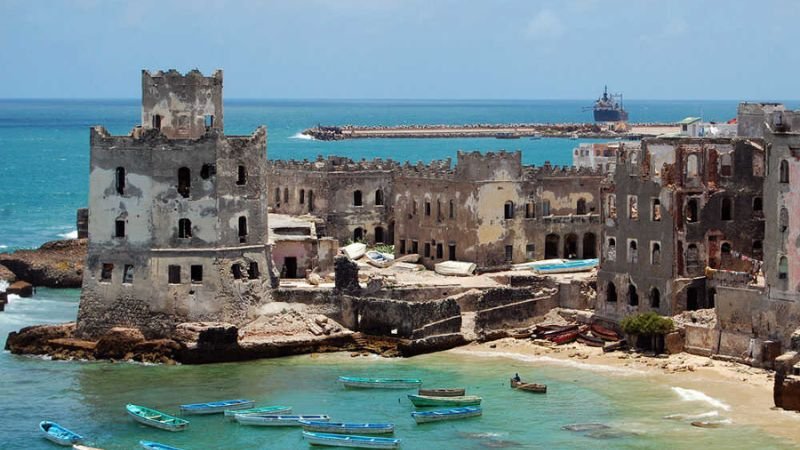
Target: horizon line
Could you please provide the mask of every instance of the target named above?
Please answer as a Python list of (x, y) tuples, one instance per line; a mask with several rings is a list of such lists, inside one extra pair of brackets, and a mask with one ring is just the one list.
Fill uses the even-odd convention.
[[(224, 98), (225, 101), (293, 101), (348, 102), (375, 102), (379, 101), (414, 102), (517, 102), (540, 101), (585, 101), (592, 102), (596, 99), (566, 98), (396, 98), (384, 97), (344, 98), (284, 97), (255, 97), (251, 98), (241, 97)], [(647, 101), (657, 101), (696, 102), (707, 101), (753, 103), (800, 102), (800, 99), (770, 99), (754, 100), (707, 98), (677, 98), (673, 99), (661, 98), (633, 98), (624, 100), (625, 102), (632, 101), (638, 102)], [(136, 102), (142, 99), (135, 97), (0, 97), (0, 101), (131, 101)]]

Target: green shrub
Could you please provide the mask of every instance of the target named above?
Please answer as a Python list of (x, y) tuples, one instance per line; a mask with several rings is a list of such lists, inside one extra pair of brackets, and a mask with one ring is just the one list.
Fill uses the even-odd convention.
[(378, 244), (373, 247), (373, 250), (383, 253), (392, 254), (393, 256), (394, 252), (394, 245), (386, 244)]
[(645, 336), (663, 335), (671, 332), (674, 326), (672, 319), (658, 315), (657, 313), (650, 311), (650, 312), (634, 314), (626, 317), (622, 320), (621, 324), (622, 330), (629, 334)]

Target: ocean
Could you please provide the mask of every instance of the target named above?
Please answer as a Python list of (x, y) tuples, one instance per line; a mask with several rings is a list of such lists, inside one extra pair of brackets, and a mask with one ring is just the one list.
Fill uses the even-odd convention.
[[(720, 401), (683, 386), (655, 383), (641, 372), (509, 355), (495, 357), (449, 352), (404, 359), (354, 358), (347, 354), (311, 355), (238, 363), (197, 366), (168, 366), (99, 362), (57, 362), (1, 352), (0, 357), (0, 449), (53, 448), (36, 432), (39, 420), (50, 419), (87, 436), (87, 443), (107, 449), (132, 449), (140, 439), (155, 440), (187, 449), (249, 448), (293, 449), (308, 447), (296, 429), (260, 429), (225, 422), (219, 417), (193, 417), (189, 430), (176, 434), (143, 427), (126, 418), (124, 407), (128, 401), (177, 413), (178, 404), (244, 397), (263, 403), (291, 405), (296, 413), (327, 414), (336, 420), (394, 422), (405, 449), (557, 448), (792, 448), (791, 444), (747, 426), (732, 426), (710, 430), (691, 427), (686, 421), (663, 420), (663, 416), (677, 413), (723, 418), (730, 412)], [(456, 150), (521, 150), (526, 164), (569, 164), (576, 141), (557, 139), (502, 141), (493, 139), (312, 141), (299, 135), (300, 130), (318, 124), (366, 124), (544, 122), (586, 122), (590, 113), (582, 110), (591, 101), (229, 101), (224, 105), (227, 134), (247, 134), (262, 123), (269, 128), (268, 152), (270, 159), (315, 158), (318, 154), (417, 161), (455, 157)], [(75, 210), (87, 204), (89, 127), (100, 123), (116, 134), (126, 133), (140, 120), (137, 101), (93, 101), (0, 100), (0, 251), (34, 247), (75, 233)], [(412, 408), (402, 391), (365, 392), (344, 390), (335, 381), (341, 375), (421, 377), (430, 386), (461, 386), (484, 398), (484, 416), (464, 421), (416, 426), (409, 414)], [(12, 296), (5, 312), (0, 312), (0, 344), (9, 332), (34, 324), (75, 320), (80, 291), (41, 289), (30, 300)], [(626, 105), (634, 122), (666, 122), (694, 114), (722, 122), (735, 116), (737, 102), (662, 102), (630, 101)], [(507, 379), (516, 372), (549, 385), (548, 395), (539, 396), (510, 391)], [(598, 422), (610, 428), (596, 432), (574, 432), (561, 428), (569, 424)]]

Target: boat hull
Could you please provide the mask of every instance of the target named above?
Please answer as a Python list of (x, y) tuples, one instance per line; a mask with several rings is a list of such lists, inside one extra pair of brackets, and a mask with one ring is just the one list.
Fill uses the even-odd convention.
[(465, 388), (450, 388), (428, 389), (422, 389), (422, 388), (418, 390), (418, 395), (424, 396), (445, 397), (456, 397), (465, 395)]
[(512, 378), (511, 383), (511, 388), (528, 392), (537, 393), (546, 393), (547, 389), (547, 386), (543, 384), (530, 383), (526, 383), (518, 381), (513, 380)]
[(473, 407), (455, 408), (440, 410), (420, 412), (412, 412), (411, 414), (417, 424), (443, 421), (464, 419), (482, 415), (482, 410), (480, 407), (472, 406)]
[(153, 450), (182, 450), (179, 448), (160, 443), (151, 441), (142, 440), (139, 442), (141, 447), (146, 449)]
[(42, 421), (39, 425), (40, 430), (46, 439), (58, 445), (65, 446), (71, 446), (76, 444), (80, 444), (83, 440), (82, 436), (63, 427), (54, 422), (46, 421)]
[(278, 415), (283, 414), (291, 414), (293, 408), (286, 406), (267, 406), (265, 407), (261, 407), (237, 410), (224, 410), (224, 416), (229, 420), (235, 420), (236, 415), (265, 414), (274, 414)]
[(189, 422), (183, 419), (155, 410), (134, 405), (126, 405), (126, 412), (136, 421), (142, 424), (159, 429), (175, 432), (184, 430), (188, 427)]
[(368, 434), (366, 435), (381, 434), (390, 434), (394, 432), (394, 425), (387, 423), (347, 423), (331, 422), (309, 421), (301, 421), (300, 423), (305, 431), (324, 433), (349, 434), (355, 435)]
[(413, 395), (409, 394), (408, 397), (412, 404), (417, 407), (438, 406), (449, 406), (453, 407), (462, 406), (472, 406), (481, 404), (482, 398), (477, 396), (463, 396), (439, 397), (431, 396)]
[(383, 438), (367, 436), (346, 436), (327, 433), (320, 433), (303, 431), (303, 437), (312, 445), (341, 447), (356, 448), (385, 449), (398, 449), (400, 444), (400, 439), (390, 438)]
[(628, 112), (622, 109), (594, 109), (594, 120), (597, 122), (613, 122), (628, 121)]
[(180, 410), (183, 414), (192, 415), (219, 414), (223, 413), (227, 410), (246, 409), (254, 407), (254, 401), (250, 400), (239, 399), (235, 400), (231, 400), (193, 404), (180, 405)]
[(379, 378), (339, 377), (338, 381), (348, 388), (369, 389), (402, 389), (417, 388), (422, 384), (422, 380), (418, 379), (401, 379)]
[(239, 415), (235, 416), (236, 421), (244, 425), (263, 426), (286, 427), (297, 427), (302, 426), (302, 421), (317, 421), (322, 422), (330, 420), (329, 416), (323, 415), (256, 415)]

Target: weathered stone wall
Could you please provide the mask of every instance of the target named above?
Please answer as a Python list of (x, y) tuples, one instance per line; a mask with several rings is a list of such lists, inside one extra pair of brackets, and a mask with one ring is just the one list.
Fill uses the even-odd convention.
[(345, 296), (342, 300), (342, 316), (343, 324), (356, 331), (360, 331), (367, 334), (412, 338), (416, 339), (433, 335), (459, 332), (461, 325), (461, 312), (457, 302), (452, 299), (444, 299), (410, 303), (404, 301), (373, 298), (360, 298)]
[(142, 70), (142, 128), (147, 129), (160, 129), (163, 134), (171, 139), (194, 139), (203, 135), (208, 128), (222, 130), (224, 126), (222, 95), (223, 75), (222, 70), (217, 70), (210, 77), (206, 77), (196, 69), (183, 75), (175, 70), (151, 72)]
[(484, 296), (478, 301), (475, 319), (476, 329), (486, 333), (492, 330), (523, 327), (531, 325), (536, 317), (543, 316), (553, 308), (559, 306), (557, 293), (536, 294), (527, 289), (494, 289), (486, 292)]

